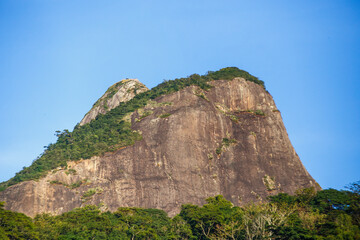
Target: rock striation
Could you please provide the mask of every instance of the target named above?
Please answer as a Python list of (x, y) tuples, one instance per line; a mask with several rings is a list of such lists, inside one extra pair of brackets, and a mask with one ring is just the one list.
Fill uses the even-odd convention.
[[(178, 213), (181, 205), (186, 203), (203, 204), (205, 198), (220, 194), (238, 206), (251, 201), (258, 201), (279, 192), (294, 193), (297, 189), (312, 186), (319, 190), (320, 187), (304, 168), (289, 139), (280, 114), (270, 94), (261, 86), (241, 78), (230, 80), (221, 80), (209, 82), (214, 87), (207, 91), (195, 86), (191, 86), (171, 94), (159, 97), (151, 101), (143, 108), (128, 115), (124, 120), (131, 121), (132, 128), (142, 134), (142, 140), (132, 145), (104, 155), (69, 163), (67, 169), (58, 168), (40, 180), (22, 182), (8, 188), (0, 194), (0, 201), (6, 201), (6, 208), (32, 216), (44, 212), (58, 214), (89, 204), (101, 205), (103, 209), (113, 211), (120, 207), (139, 207), (164, 209), (171, 217)], [(106, 93), (80, 123), (85, 125), (99, 114), (134, 96), (135, 92), (129, 93), (123, 86), (130, 83), (136, 93), (140, 90), (134, 86), (141, 86), (140, 91), (147, 90), (136, 80), (130, 80), (119, 87), (117, 93)]]

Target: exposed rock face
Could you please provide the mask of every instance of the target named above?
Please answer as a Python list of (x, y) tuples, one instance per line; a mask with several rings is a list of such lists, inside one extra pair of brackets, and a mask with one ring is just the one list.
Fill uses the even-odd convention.
[(240, 78), (229, 81), (222, 80), (210, 82), (214, 87), (207, 92), (192, 86), (175, 93), (161, 97), (151, 102), (144, 108), (133, 113), (128, 119), (132, 123), (132, 127), (142, 133), (143, 139), (133, 145), (105, 155), (70, 163), (68, 169), (60, 169), (37, 181), (28, 181), (12, 186), (0, 193), (0, 201), (6, 201), (6, 207), (12, 210), (22, 212), (30, 216), (43, 212), (58, 214), (89, 204), (102, 204), (104, 208), (112, 211), (121, 206), (132, 206), (163, 209), (172, 216), (179, 212), (180, 205), (186, 203), (203, 204), (206, 197), (222, 194), (236, 205), (267, 198), (267, 196), (281, 192), (293, 193), (299, 188), (314, 186), (317, 190), (321, 188), (305, 169), (290, 142), (280, 114), (270, 94), (258, 85)]
[(135, 95), (150, 90), (137, 79), (125, 79), (111, 86), (100, 99), (96, 102), (92, 108), (84, 117), (81, 121), (79, 125), (83, 125), (95, 119), (98, 114), (104, 114), (112, 109), (116, 107), (122, 102), (130, 101)]

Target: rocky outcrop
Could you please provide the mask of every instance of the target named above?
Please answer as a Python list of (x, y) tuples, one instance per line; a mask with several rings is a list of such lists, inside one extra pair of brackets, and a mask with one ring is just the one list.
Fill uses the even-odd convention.
[(112, 109), (116, 107), (122, 102), (130, 101), (135, 95), (150, 90), (137, 79), (125, 79), (111, 86), (99, 100), (94, 104), (92, 108), (84, 117), (80, 122), (80, 126), (84, 125), (84, 124), (88, 123), (94, 119), (100, 114), (105, 114)]
[(12, 210), (22, 212), (30, 216), (43, 212), (58, 214), (89, 204), (101, 205), (103, 209), (114, 211), (119, 207), (130, 206), (164, 209), (171, 217), (179, 212), (180, 205), (186, 203), (203, 204), (206, 197), (222, 194), (236, 205), (259, 200), (280, 192), (294, 193), (297, 189), (311, 186), (321, 189), (305, 169), (290, 142), (280, 114), (271, 96), (263, 87), (236, 77), (233, 81), (222, 80), (210, 82), (214, 87), (207, 92), (193, 85), (180, 91), (155, 99), (145, 107), (124, 118), (132, 123), (132, 128), (142, 133), (143, 139), (132, 145), (107, 154), (76, 162), (70, 162), (67, 169), (57, 169), (38, 181), (28, 181), (12, 186), (0, 193), (0, 201), (6, 201), (6, 207)]

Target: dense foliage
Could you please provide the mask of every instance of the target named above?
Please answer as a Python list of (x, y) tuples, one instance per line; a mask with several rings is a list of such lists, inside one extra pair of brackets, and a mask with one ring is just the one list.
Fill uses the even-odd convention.
[(312, 188), (300, 190), (293, 196), (283, 193), (270, 197), (267, 203), (249, 204), (243, 207), (235, 207), (221, 195), (208, 198), (205, 205), (200, 206), (190, 204), (182, 205), (180, 214), (170, 219), (164, 211), (155, 209), (127, 208), (120, 208), (115, 212), (101, 212), (97, 206), (88, 206), (70, 211), (58, 216), (46, 214), (37, 215), (34, 220), (22, 214), (4, 210), (0, 203), (0, 239), (200, 239), (204, 240), (213, 239), (239, 239), (243, 240), (258, 239), (283, 239), (346, 240), (353, 240), (360, 239), (360, 201), (359, 186), (357, 192), (353, 190), (347, 191), (340, 191), (333, 189), (329, 189), (316, 192)]
[(7, 187), (26, 180), (38, 179), (47, 174), (48, 171), (59, 167), (67, 167), (67, 161), (74, 160), (87, 159), (93, 156), (100, 155), (106, 152), (113, 151), (121, 147), (134, 144), (136, 140), (141, 140), (141, 135), (131, 129), (131, 124), (123, 120), (125, 115), (145, 106), (149, 100), (167, 94), (178, 91), (188, 86), (195, 85), (203, 89), (208, 89), (212, 87), (207, 83), (212, 80), (230, 80), (236, 77), (241, 77), (258, 84), (264, 87), (264, 82), (246, 72), (235, 67), (228, 67), (215, 72), (209, 72), (204, 75), (193, 74), (189, 77), (166, 81), (146, 92), (137, 95), (131, 100), (121, 104), (104, 115), (100, 115), (94, 120), (89, 123), (82, 126), (77, 125), (72, 132), (65, 130), (56, 132), (57, 140), (56, 144), (49, 144), (41, 155), (33, 162), (31, 166), (26, 167), (9, 180), (0, 184), (0, 191), (6, 189)]

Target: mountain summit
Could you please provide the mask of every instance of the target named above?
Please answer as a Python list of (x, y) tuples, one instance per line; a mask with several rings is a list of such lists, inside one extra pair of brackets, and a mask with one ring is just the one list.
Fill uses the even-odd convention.
[(105, 114), (112, 109), (118, 106), (122, 102), (126, 102), (132, 99), (135, 95), (150, 90), (137, 79), (125, 79), (111, 86), (99, 100), (94, 104), (92, 108), (84, 117), (80, 122), (80, 126), (85, 124), (96, 118), (100, 114)]
[(202, 76), (195, 74), (188, 77), (164, 82), (150, 90), (136, 80), (125, 80), (114, 85), (98, 101), (77, 127), (72, 132), (65, 130), (59, 133), (58, 141), (54, 144), (50, 144), (43, 154), (29, 167), (24, 169), (7, 182), (1, 183), (0, 201), (6, 201), (6, 208), (33, 216), (38, 213), (46, 212), (58, 214), (89, 204), (101, 205), (104, 210), (114, 211), (119, 207), (132, 206), (163, 209), (172, 216), (179, 212), (180, 205), (186, 203), (203, 204), (205, 198), (220, 194), (237, 205), (260, 200), (281, 192), (294, 193), (298, 188), (310, 187), (321, 188), (305, 169), (290, 142), (279, 111), (276, 106), (271, 95), (266, 91), (262, 81), (242, 70), (235, 68), (225, 68)]

